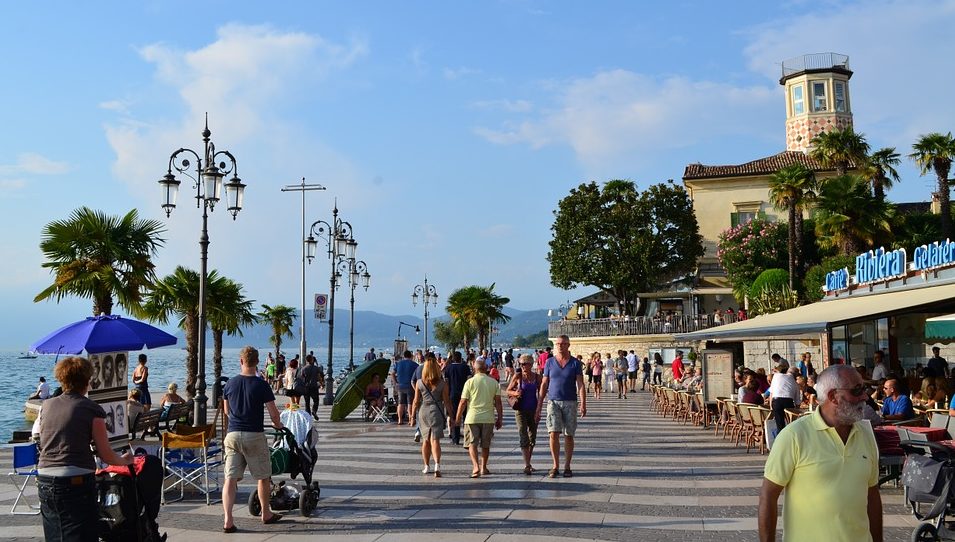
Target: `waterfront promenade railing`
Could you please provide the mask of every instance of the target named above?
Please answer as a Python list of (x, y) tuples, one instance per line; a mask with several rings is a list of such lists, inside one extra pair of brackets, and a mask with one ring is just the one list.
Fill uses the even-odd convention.
[(736, 315), (724, 314), (720, 315), (720, 319), (716, 320), (714, 315), (674, 315), (659, 317), (635, 317), (563, 320), (549, 322), (548, 327), (549, 337), (555, 337), (565, 334), (571, 337), (621, 336), (626, 335), (632, 336), (681, 333), (701, 330), (737, 321)]

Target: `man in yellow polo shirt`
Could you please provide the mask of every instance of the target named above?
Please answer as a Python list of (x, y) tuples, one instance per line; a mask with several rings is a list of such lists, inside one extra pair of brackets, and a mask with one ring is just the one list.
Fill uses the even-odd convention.
[[(464, 385), (454, 424), (458, 426), (461, 422), (462, 413), (467, 409), (467, 414), (464, 420), (468, 430), (465, 434), (465, 445), (468, 449), (473, 467), (472, 478), (491, 474), (487, 466), (494, 428), (501, 429), (503, 422), (503, 415), (500, 384), (486, 374), (485, 358), (477, 357), (472, 364), (474, 375)], [(481, 460), (479, 464), (478, 451), (481, 447)]]
[(815, 387), (820, 405), (811, 415), (802, 417), (782, 430), (776, 438), (765, 467), (758, 512), (760, 542), (772, 542), (776, 539), (777, 505), (780, 493), (786, 489), (783, 511), (785, 542), (882, 542), (882, 506), (878, 486), (878, 449), (870, 426), (861, 419), (866, 389), (860, 374), (852, 367), (847, 365), (834, 365), (822, 372), (817, 379)]

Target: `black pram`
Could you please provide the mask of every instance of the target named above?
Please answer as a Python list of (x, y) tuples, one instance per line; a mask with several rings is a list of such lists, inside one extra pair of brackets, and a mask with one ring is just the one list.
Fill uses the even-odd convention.
[[(300, 444), (292, 433), (286, 427), (274, 432), (274, 439), (271, 449), (271, 475), (289, 474), (293, 480), (300, 474), (305, 483), (297, 488), (283, 481), (271, 483), (270, 505), (273, 510), (293, 510), (297, 508), (303, 517), (309, 517), (317, 506), (320, 490), (318, 482), (312, 479), (313, 472), (317, 457), (315, 445), (315, 434), (313, 429), (309, 429)], [(257, 516), (261, 514), (261, 505), (256, 488), (250, 495), (248, 504), (250, 515)]]
[(100, 519), (100, 539), (105, 541), (128, 542), (160, 542), (166, 539), (166, 534), (160, 535), (157, 522), (161, 501), (161, 489), (163, 477), (163, 469), (159, 457), (147, 455), (138, 455), (136, 459), (135, 467), (111, 467), (98, 471), (96, 476), (97, 496)]
[(932, 542), (952, 539), (953, 532), (945, 517), (955, 512), (953, 505), (955, 469), (955, 450), (934, 442), (909, 440), (903, 440), (899, 443), (906, 456), (900, 479), (903, 485), (905, 501), (909, 504), (914, 515), (921, 522), (913, 532), (911, 540), (919, 542)]

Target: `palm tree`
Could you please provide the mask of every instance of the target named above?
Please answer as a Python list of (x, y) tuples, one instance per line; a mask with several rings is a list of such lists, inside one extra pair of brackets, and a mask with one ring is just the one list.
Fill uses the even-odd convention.
[(835, 169), (838, 176), (845, 175), (852, 164), (860, 165), (864, 163), (869, 151), (869, 146), (863, 134), (854, 132), (851, 126), (841, 130), (834, 130), (824, 131), (811, 139), (809, 155), (825, 167)]
[(894, 183), (899, 181), (900, 177), (895, 167), (901, 163), (900, 155), (896, 151), (895, 147), (887, 147), (879, 150), (871, 154), (868, 159), (865, 167), (866, 175), (870, 180), (875, 198), (885, 201), (885, 190), (892, 188)]
[(921, 170), (922, 176), (932, 171), (936, 174), (941, 215), (941, 226), (943, 239), (952, 237), (952, 225), (949, 181), (948, 176), (955, 153), (955, 142), (950, 131), (947, 135), (936, 132), (921, 136), (913, 146), (913, 153), (908, 156), (917, 163)]
[(475, 329), (477, 333), (479, 349), (488, 348), (487, 341), (491, 327), (495, 323), (505, 323), (511, 318), (503, 313), (503, 307), (510, 302), (509, 298), (497, 295), (494, 291), (495, 283), (487, 287), (475, 286), (467, 286), (454, 291), (448, 298), (447, 311), (452, 318), (453, 324), (464, 333), (464, 342), (469, 345)]
[(54, 283), (35, 296), (35, 303), (52, 297), (58, 301), (69, 294), (93, 300), (93, 315), (112, 314), (114, 299), (132, 315), (141, 316), (140, 307), (143, 292), (155, 278), (152, 258), (165, 241), (159, 236), (165, 231), (159, 221), (140, 219), (136, 210), (132, 210), (122, 217), (113, 216), (84, 207), (75, 210), (68, 219), (51, 222), (44, 227), (40, 247), (47, 260), (42, 266), (51, 270), (55, 277)]
[(242, 336), (242, 328), (256, 323), (257, 319), (253, 311), (253, 301), (246, 298), (242, 291), (242, 285), (224, 277), (216, 277), (216, 280), (207, 282), (207, 311), (208, 319), (213, 338), (214, 382), (218, 382), (222, 374), (222, 357), (223, 337), (224, 333)]
[(894, 208), (890, 203), (878, 200), (873, 196), (866, 181), (857, 175), (845, 175), (829, 179), (820, 188), (816, 202), (816, 231), (819, 243), (822, 248), (839, 248), (844, 254), (854, 255), (874, 246), (877, 241), (884, 242), (892, 238), (891, 221), (894, 216)]
[(807, 193), (812, 193), (815, 182), (814, 172), (801, 164), (795, 164), (781, 169), (771, 176), (769, 182), (771, 202), (778, 210), (788, 210), (789, 288), (793, 288), (794, 277), (801, 267), (800, 249), (802, 245), (802, 212)]
[[(151, 290), (147, 291), (144, 297), (143, 310), (144, 317), (164, 325), (173, 317), (179, 318), (178, 326), (184, 330), (186, 346), (186, 391), (190, 397), (194, 396), (198, 365), (199, 291), (200, 276), (198, 272), (178, 265), (173, 273), (155, 282)], [(214, 269), (208, 274), (207, 284), (217, 283), (220, 279)]]
[(293, 338), (292, 328), (296, 317), (296, 309), (283, 305), (270, 306), (262, 303), (262, 310), (257, 315), (260, 320), (270, 325), (272, 330), (270, 341), (275, 347), (275, 359), (279, 358), (283, 337)]

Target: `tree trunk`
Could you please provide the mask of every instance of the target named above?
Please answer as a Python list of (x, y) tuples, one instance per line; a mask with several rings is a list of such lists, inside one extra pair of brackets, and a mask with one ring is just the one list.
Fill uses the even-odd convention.
[(224, 330), (213, 329), (212, 333), (213, 337), (214, 351), (213, 355), (214, 373), (214, 378), (213, 382), (217, 383), (222, 375), (222, 358), (223, 338)]
[(788, 235), (788, 248), (789, 252), (788, 256), (789, 272), (789, 285), (790, 289), (793, 289), (794, 278), (796, 267), (796, 230), (797, 226), (796, 221), (796, 205), (791, 201), (788, 207), (789, 214)]
[(189, 398), (194, 397), (197, 378), (198, 358), (198, 316), (191, 314), (187, 314), (184, 321), (186, 341), (186, 392)]
[(111, 315), (111, 311), (113, 303), (111, 294), (94, 294), (93, 301), (93, 316), (106, 315)]
[(804, 234), (803, 230), (804, 226), (803, 210), (797, 206), (797, 209), (795, 214), (796, 228), (795, 255), (795, 266), (797, 277), (801, 281), (802, 278), (805, 271), (805, 264), (802, 253), (804, 240)]
[(949, 185), (947, 177), (949, 172), (950, 164), (941, 165), (936, 163), (935, 168), (938, 179), (938, 188), (941, 218), (942, 239), (952, 239), (952, 230), (951, 207)]
[(883, 202), (885, 199), (885, 191), (883, 181), (877, 177), (873, 179), (873, 192), (874, 196), (879, 202)]

